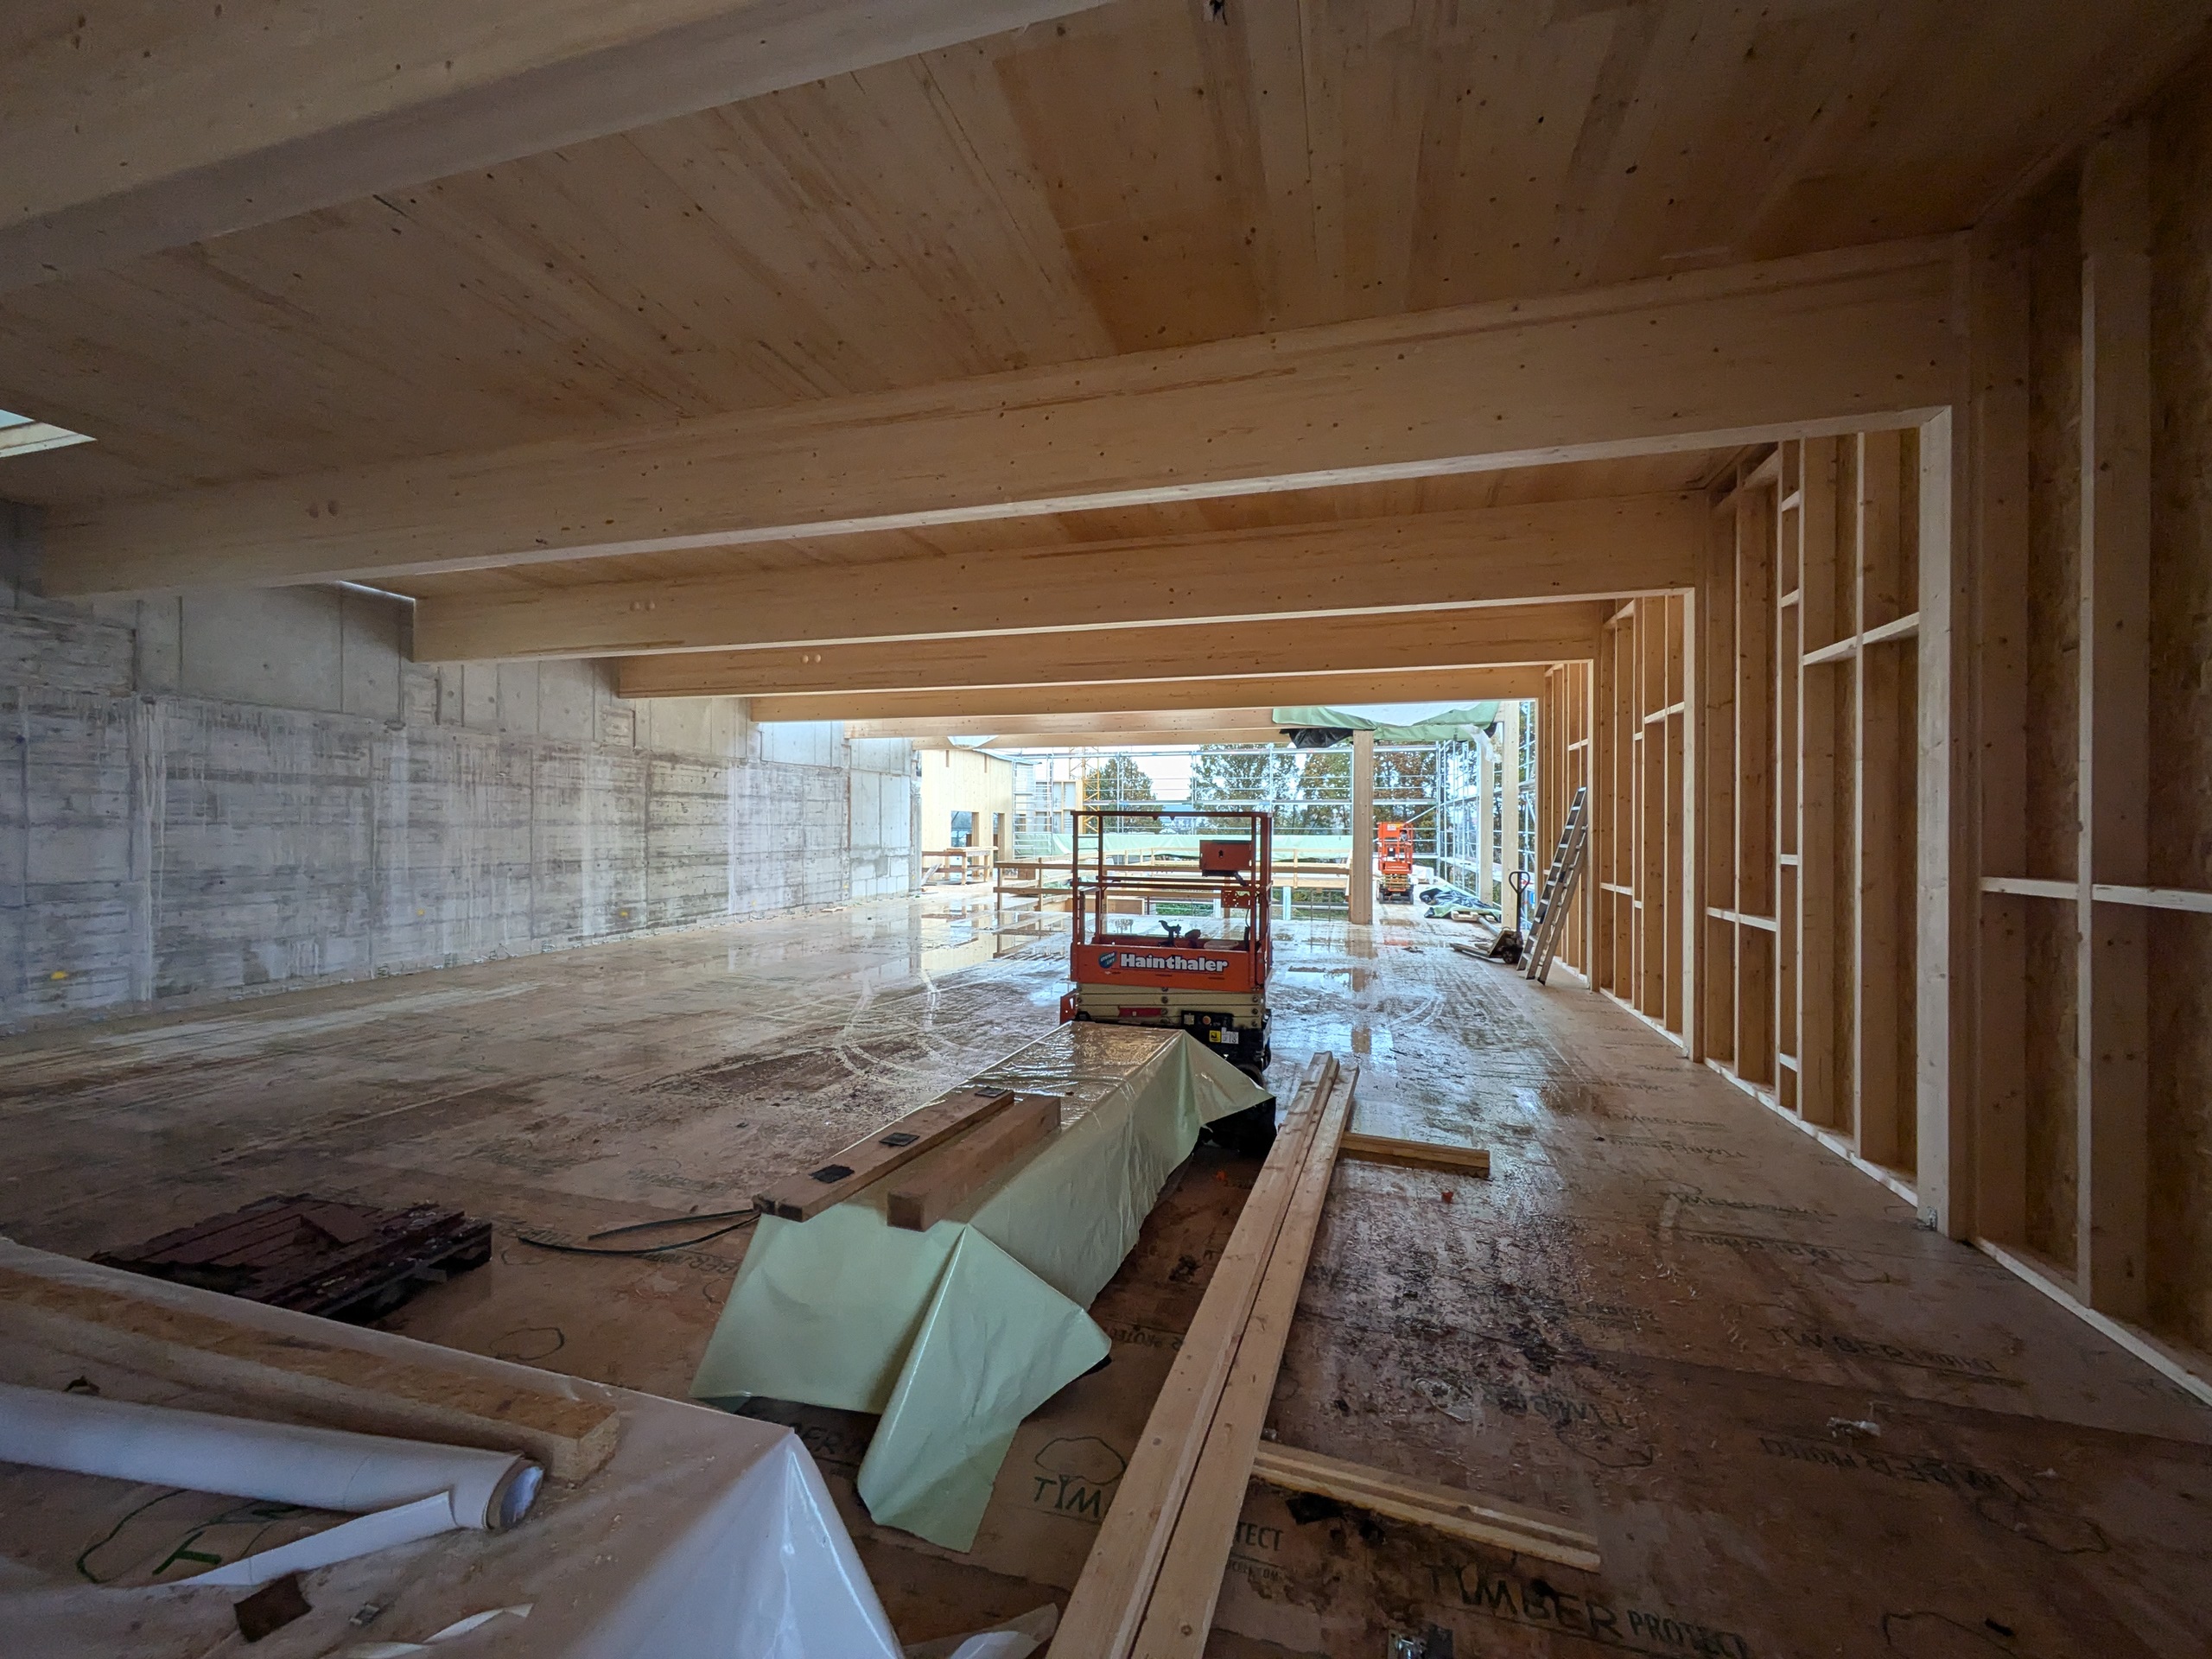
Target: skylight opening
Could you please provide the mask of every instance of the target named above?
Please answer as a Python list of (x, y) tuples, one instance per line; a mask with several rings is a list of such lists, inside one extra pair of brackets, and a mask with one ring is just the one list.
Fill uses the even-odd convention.
[(87, 435), (0, 409), (0, 460), (95, 441)]

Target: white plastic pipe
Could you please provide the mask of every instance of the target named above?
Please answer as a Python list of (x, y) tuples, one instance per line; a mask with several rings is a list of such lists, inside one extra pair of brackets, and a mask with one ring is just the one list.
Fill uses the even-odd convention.
[(498, 1531), (520, 1520), (535, 1497), (542, 1474), (537, 1465), (516, 1454), (116, 1402), (95, 1396), (0, 1384), (0, 1460), (127, 1480), (344, 1512), (373, 1513), (369, 1522), (354, 1522), (202, 1576), (201, 1581), (249, 1582), (458, 1527)]

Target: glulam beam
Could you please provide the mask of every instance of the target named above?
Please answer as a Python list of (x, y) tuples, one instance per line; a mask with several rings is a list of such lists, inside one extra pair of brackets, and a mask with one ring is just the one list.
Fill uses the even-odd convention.
[(46, 589), (55, 596), (353, 580), (388, 582), (408, 574), (599, 557), (1510, 467), (1897, 423), (1954, 400), (1960, 360), (1955, 241), (1941, 238), (1713, 270), (1571, 295), (1409, 314), (679, 423), (96, 505), (55, 513), (46, 533)]
[(1601, 603), (1407, 610), (1182, 626), (1089, 629), (708, 652), (683, 652), (621, 658), (618, 669), (618, 691), (627, 698), (880, 692), (1087, 684), (1135, 680), (1539, 664), (1592, 657), (1607, 607)]

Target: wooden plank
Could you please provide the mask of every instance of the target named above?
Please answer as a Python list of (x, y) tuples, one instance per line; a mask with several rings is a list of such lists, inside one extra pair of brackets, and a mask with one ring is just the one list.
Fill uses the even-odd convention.
[(846, 1147), (813, 1168), (790, 1175), (760, 1192), (755, 1201), (762, 1214), (801, 1223), (884, 1177), (923, 1154), (1010, 1107), (1017, 1097), (1013, 1093), (960, 1090), (924, 1106)]
[[(1697, 542), (1694, 497), (1669, 493), (1402, 515), (1389, 518), (974, 551), (861, 563), (761, 569), (736, 565), (709, 576), (429, 595), (416, 607), (416, 655), (426, 661), (786, 646), (789, 658), (824, 654), (816, 681), (786, 689), (842, 688), (828, 649), (881, 636), (905, 645), (921, 636), (1024, 633), (1150, 624), (1347, 615), (1368, 609), (1408, 611), (1408, 594), (1451, 609), (1428, 626), (1430, 641), (1479, 637), (1485, 622), (1471, 607), (1650, 590), (1688, 579)], [(1203, 647), (1234, 639), (1231, 628), (1181, 643), (1147, 678), (1204, 672)], [(1123, 678), (1143, 673), (1143, 658), (1130, 650), (1122, 671), (1074, 677)], [(1548, 640), (1515, 660), (1555, 660)], [(1216, 672), (1266, 672), (1264, 665), (1227, 663)], [(1001, 647), (982, 641), (969, 650), (1027, 649), (1015, 639)], [(1425, 626), (1417, 612), (1403, 618), (1417, 638)]]
[(1547, 664), (1592, 655), (1602, 620), (1598, 604), (1565, 602), (1523, 606), (1447, 606), (1318, 617), (1287, 616), (1152, 627), (1103, 627), (624, 657), (618, 664), (618, 692), (624, 697), (789, 695), (1085, 683), (1172, 678), (1298, 675), (1508, 664)]
[(1248, 1319), (1238, 1336), (1234, 1363), (1205, 1433), (1204, 1447), (1172, 1531), (1131, 1651), (1134, 1659), (1197, 1659), (1205, 1646), (1287, 1340), (1336, 1162), (1340, 1138), (1351, 1114), (1357, 1073), (1355, 1067), (1339, 1076), (1321, 1114)]
[(1464, 1147), (1441, 1143), (1406, 1140), (1348, 1130), (1341, 1138), (1340, 1156), (1365, 1161), (1408, 1166), (1459, 1171), (1488, 1179), (1491, 1156), (1487, 1148)]
[(1275, 1141), (1225, 1246), (1073, 1590), (1050, 1651), (1051, 1659), (1122, 1659), (1130, 1650), (1195, 1471), (1294, 1193), (1306, 1171), (1325, 1109), (1334, 1098), (1338, 1077), (1336, 1058), (1325, 1052), (1310, 1062)]
[(926, 1230), (996, 1176), (1018, 1156), (1049, 1138), (1061, 1125), (1062, 1101), (1058, 1096), (1017, 1094), (1010, 1105), (957, 1136), (937, 1159), (887, 1194), (887, 1216), (892, 1226), (918, 1231)]
[(2150, 1068), (2148, 925), (2143, 908), (2097, 903), (2096, 886), (2141, 886), (2148, 880), (2150, 557), (2152, 474), (2150, 134), (2140, 124), (2101, 139), (2085, 156), (2080, 185), (2082, 267), (2079, 780), (2083, 796), (2078, 840), (2077, 1292), (2099, 1313), (2139, 1321), (2147, 1307)]
[[(1780, 429), (1839, 431), (1907, 417), (1950, 398), (1959, 348), (1948, 238), (1695, 272), (1611, 289), (1368, 320), (639, 429), (59, 509), (46, 525), (42, 580), (49, 595), (382, 579), (414, 572), (699, 547), (1361, 482), (1744, 442)], [(1344, 591), (1364, 588), (1366, 573), (1343, 571)]]
[(910, 0), (893, 9), (860, 0), (656, 0), (623, 6), (511, 3), (456, 8), (436, 0), (391, 0), (335, 13), (277, 4), (233, 3), (179, 23), (162, 8), (107, 8), (90, 28), (50, 30), (0, 72), (0, 153), (39, 156), (0, 212), (0, 291), (127, 259), (879, 64), (1084, 9), (1082, 0)]
[(1533, 1556), (1587, 1572), (1599, 1571), (1601, 1561), (1596, 1538), (1545, 1516), (1459, 1490), (1273, 1444), (1262, 1444), (1254, 1458), (1253, 1478), (1287, 1491), (1318, 1494), (1491, 1548)]
[[(1900, 767), (1911, 740), (1902, 726), (1906, 665), (1896, 651), (1862, 652), (1857, 662), (1853, 857), (1855, 894), (1851, 991), (1855, 1049), (1851, 1067), (1856, 1097), (1850, 1115), (1857, 1154), (1884, 1167), (1898, 1167), (1912, 1081), (1900, 1064), (1901, 934), (1914, 912), (1905, 893), (1908, 849), (1915, 842), (1900, 785)], [(1902, 534), (1902, 448), (1897, 434), (1884, 432), (1859, 435), (1853, 557), (1862, 617), (1894, 609)]]
[(0, 1265), (0, 1332), (53, 1351), (108, 1363), (151, 1376), (222, 1392), (239, 1401), (334, 1427), (510, 1451), (531, 1456), (562, 1482), (582, 1481), (613, 1455), (620, 1427), (615, 1407), (588, 1383), (576, 1385), (585, 1397), (569, 1397), (470, 1373), (392, 1359), (346, 1344), (339, 1325), (329, 1341), (293, 1331), (282, 1335), (219, 1317), (219, 1294), (166, 1285), (140, 1288), (128, 1274), (68, 1262), (67, 1279), (39, 1269), (35, 1252), (10, 1248)]
[(999, 723), (1063, 715), (1215, 709), (1234, 703), (1274, 708), (1417, 701), (1460, 702), (1532, 695), (1541, 687), (1543, 668), (1523, 666), (1399, 671), (1363, 674), (1257, 677), (1248, 678), (1137, 680), (1079, 685), (757, 697), (751, 700), (750, 716), (757, 722), (834, 720), (878, 722), (979, 719)]

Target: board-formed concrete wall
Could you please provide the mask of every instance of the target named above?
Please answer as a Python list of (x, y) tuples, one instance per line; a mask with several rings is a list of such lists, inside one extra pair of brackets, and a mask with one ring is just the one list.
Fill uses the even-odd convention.
[(601, 666), (583, 663), (419, 665), (406, 660), (406, 604), (356, 590), (315, 588), (80, 606), (39, 599), (23, 518), (0, 506), (0, 1029), (244, 990), (449, 965), (654, 929), (907, 891), (915, 879), (912, 751), (903, 741), (847, 741), (836, 725), (754, 727), (736, 698), (625, 702)]

